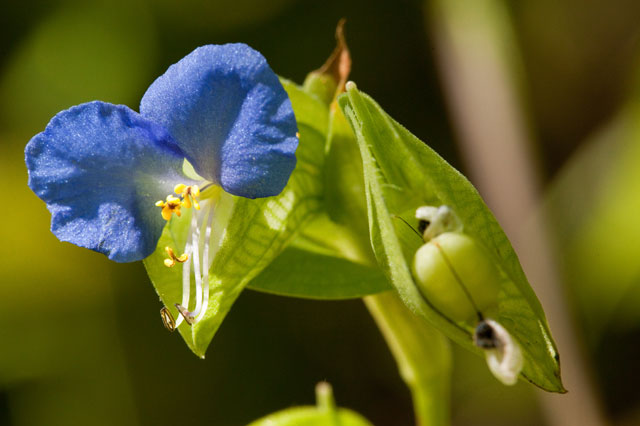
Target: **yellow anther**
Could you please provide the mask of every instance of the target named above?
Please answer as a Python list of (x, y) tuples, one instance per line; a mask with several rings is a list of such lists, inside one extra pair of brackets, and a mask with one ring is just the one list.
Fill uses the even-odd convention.
[(198, 200), (196, 198), (192, 198), (193, 205), (196, 210), (200, 210), (200, 206)]
[(195, 209), (200, 210), (200, 206), (197, 198), (200, 196), (200, 191), (198, 186), (196, 185), (195, 185), (191, 187), (190, 195)]
[(167, 267), (172, 267), (177, 263), (175, 262), (182, 263), (183, 263), (187, 261), (189, 257), (187, 253), (182, 254), (181, 256), (177, 256), (171, 248), (171, 247), (166, 246), (165, 250), (170, 258), (165, 259), (163, 264)]
[(163, 218), (167, 221), (171, 219), (173, 213), (175, 213), (179, 218), (181, 215), (180, 207), (181, 209), (181, 203), (180, 199), (172, 195), (168, 195), (165, 201), (158, 201), (155, 205), (162, 208), (161, 214)]
[(181, 216), (181, 207), (190, 208), (193, 206), (195, 209), (200, 210), (200, 206), (197, 198), (200, 194), (200, 191), (197, 185), (189, 186), (183, 184), (179, 184), (174, 187), (174, 191), (179, 197), (172, 195), (168, 195), (165, 201), (157, 201), (155, 205), (162, 208), (161, 215), (165, 220), (169, 221), (174, 213), (179, 217)]
[(189, 208), (193, 207), (198, 210), (201, 208), (198, 202), (197, 197), (199, 197), (200, 193), (199, 187), (197, 185), (189, 186), (182, 184), (175, 185), (174, 192), (180, 195), (182, 199), (182, 204), (185, 208)]
[(188, 197), (184, 197), (182, 201), (182, 206), (186, 208), (191, 208), (192, 204), (190, 198)]

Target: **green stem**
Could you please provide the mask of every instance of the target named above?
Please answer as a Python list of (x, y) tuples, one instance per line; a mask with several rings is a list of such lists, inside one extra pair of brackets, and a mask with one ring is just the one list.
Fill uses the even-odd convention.
[(331, 385), (327, 382), (321, 382), (316, 385), (316, 405), (319, 411), (325, 412), (327, 415), (326, 421), (331, 421), (330, 426), (340, 426), (340, 420), (338, 414), (338, 409), (335, 402)]
[(394, 292), (388, 292), (363, 298), (365, 303), (381, 331), (397, 363), (401, 376), (411, 391), (413, 400), (417, 426), (444, 426), (450, 424), (449, 413), (451, 358), (451, 353), (448, 340), (439, 332), (424, 321), (410, 312)]

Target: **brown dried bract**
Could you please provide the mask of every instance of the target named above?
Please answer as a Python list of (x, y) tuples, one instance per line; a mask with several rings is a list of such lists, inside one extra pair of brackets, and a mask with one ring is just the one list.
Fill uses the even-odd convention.
[(337, 83), (337, 88), (333, 99), (345, 91), (345, 85), (351, 70), (352, 61), (345, 37), (344, 32), (344, 26), (346, 22), (346, 18), (342, 18), (337, 24), (335, 36), (336, 38), (336, 46), (334, 50), (323, 66), (314, 72), (319, 74), (330, 75), (334, 78)]

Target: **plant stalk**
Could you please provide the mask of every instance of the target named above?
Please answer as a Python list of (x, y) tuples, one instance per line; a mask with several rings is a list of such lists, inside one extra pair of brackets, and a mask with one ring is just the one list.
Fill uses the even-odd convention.
[(450, 396), (451, 352), (448, 340), (438, 331), (409, 311), (396, 294), (392, 291), (365, 297), (364, 301), (382, 333), (397, 363), (401, 376), (411, 391), (417, 426), (444, 426), (450, 424)]

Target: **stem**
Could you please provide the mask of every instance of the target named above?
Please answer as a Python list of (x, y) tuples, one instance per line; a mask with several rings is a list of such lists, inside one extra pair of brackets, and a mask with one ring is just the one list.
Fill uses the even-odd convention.
[(316, 385), (316, 405), (319, 411), (325, 412), (327, 415), (326, 421), (331, 421), (330, 426), (340, 426), (340, 420), (331, 385), (327, 382), (321, 382)]
[(335, 400), (334, 399), (331, 385), (327, 382), (321, 382), (316, 385), (316, 404), (319, 409), (325, 411), (334, 411), (336, 408)]
[(451, 371), (451, 354), (448, 340), (435, 329), (409, 311), (393, 291), (365, 297), (364, 301), (382, 333), (398, 365), (400, 374), (412, 393), (416, 422), (420, 426), (444, 426), (449, 424), (450, 375)]
[[(398, 365), (400, 375), (411, 391), (417, 426), (447, 426), (450, 422), (449, 403), (450, 399), (451, 353), (449, 342), (444, 336), (421, 318), (417, 317), (407, 308), (394, 291), (364, 297), (363, 301), (373, 317)], [(346, 232), (337, 233), (335, 239), (336, 245), (335, 249), (351, 260), (375, 267), (377, 263), (370, 247), (368, 238), (364, 239), (350, 233)]]

